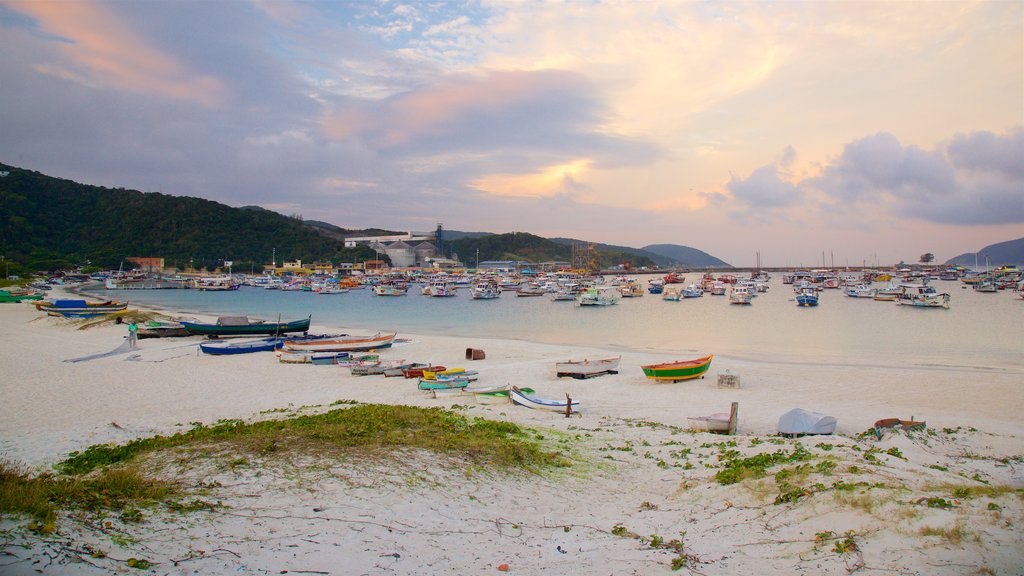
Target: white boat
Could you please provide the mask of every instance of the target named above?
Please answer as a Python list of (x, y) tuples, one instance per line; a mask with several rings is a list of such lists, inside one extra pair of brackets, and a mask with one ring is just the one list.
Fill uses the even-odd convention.
[(394, 285), (384, 284), (379, 284), (373, 287), (373, 293), (378, 296), (403, 296), (407, 294), (407, 289), (404, 287), (399, 287)]
[(922, 308), (949, 308), (950, 295), (946, 293), (939, 293), (932, 287), (925, 284), (900, 284), (901, 292), (896, 298), (897, 305), (905, 305)]
[(447, 282), (434, 282), (423, 288), (422, 294), (434, 297), (452, 297), (457, 295), (457, 288), (453, 285)]
[(556, 371), (557, 377), (563, 377), (567, 376), (579, 379), (584, 379), (605, 374), (616, 374), (622, 357), (618, 357), (593, 360), (585, 359), (581, 361), (575, 361), (571, 360), (563, 362), (556, 362)]
[(579, 306), (607, 306), (614, 305), (618, 303), (619, 298), (615, 291), (610, 289), (603, 290), (595, 288), (591, 288), (581, 293), (576, 297), (576, 301)]
[(685, 298), (697, 298), (703, 296), (703, 291), (700, 286), (695, 284), (691, 284), (684, 288), (681, 295)]
[(565, 290), (559, 290), (551, 294), (551, 301), (573, 301), (577, 298), (572, 292)]
[(579, 401), (572, 401), (571, 406), (568, 405), (566, 400), (555, 400), (542, 398), (526, 394), (520, 389), (513, 386), (509, 393), (512, 403), (534, 409), (538, 409), (564, 413), (568, 409), (574, 413), (579, 407)]
[(489, 284), (478, 284), (471, 289), (471, 295), (473, 299), (483, 300), (490, 299), (495, 299), (500, 297), (500, 289), (493, 285)]
[(874, 298), (876, 290), (868, 285), (861, 284), (859, 285), (848, 285), (844, 291), (847, 296), (858, 298)]
[(752, 299), (752, 295), (748, 286), (736, 284), (732, 286), (729, 295), (730, 303), (733, 304), (747, 305), (751, 304)]

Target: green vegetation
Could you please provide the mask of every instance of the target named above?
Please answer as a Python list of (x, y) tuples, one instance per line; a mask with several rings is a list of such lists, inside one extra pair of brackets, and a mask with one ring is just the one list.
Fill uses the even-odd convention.
[[(572, 262), (572, 246), (527, 233), (513, 232), (512, 233), (488, 235), (476, 238), (467, 237), (446, 243), (446, 251), (456, 252), (462, 261), (470, 266), (474, 266), (478, 249), (480, 261), (497, 260), (518, 260), (530, 262), (542, 262), (551, 261)], [(654, 264), (650, 258), (629, 252), (613, 250), (597, 250), (598, 266), (605, 268), (621, 264), (626, 261), (630, 261), (633, 267), (650, 266)]]
[(51, 533), (55, 531), (55, 522), (58, 509), (65, 508), (81, 509), (89, 511), (120, 510), (122, 521), (140, 521), (143, 515), (136, 506), (156, 503), (179, 494), (178, 487), (171, 483), (145, 478), (132, 468), (108, 469), (87, 478), (66, 478), (45, 474), (33, 477), (25, 469), (4, 460), (0, 465), (0, 515), (23, 514), (36, 520), (28, 528), (41, 533)]
[(231, 446), (241, 455), (264, 456), (278, 451), (305, 450), (314, 455), (341, 449), (358, 450), (404, 447), (420, 448), (465, 457), (477, 463), (509, 467), (514, 466), (533, 469), (549, 465), (566, 465), (565, 460), (557, 453), (544, 452), (518, 425), (476, 418), (471, 420), (459, 414), (441, 409), (367, 404), (327, 412), (323, 414), (299, 416), (290, 419), (253, 422), (225, 421), (212, 426), (198, 426), (186, 432), (137, 440), (124, 445), (95, 445), (58, 464), (58, 470), (66, 474), (81, 474), (106, 466), (130, 461), (141, 454), (167, 448), (219, 443)]
[(0, 169), (11, 173), (0, 181), (0, 250), (10, 262), (11, 274), (32, 270), (52, 270), (86, 262), (105, 267), (117, 267), (126, 256), (163, 257), (167, 266), (188, 267), (191, 261), (196, 268), (217, 266), (220, 259), (234, 260), (235, 270), (246, 270), (270, 261), (275, 248), (278, 260), (349, 262), (374, 259), (374, 252), (366, 247), (346, 249), (341, 241), (326, 236), (304, 223), (300, 217), (287, 217), (268, 210), (234, 208), (208, 200), (85, 185), (1, 164)]
[(761, 478), (765, 476), (768, 468), (781, 464), (807, 460), (811, 459), (812, 455), (801, 445), (797, 443), (792, 452), (781, 450), (770, 453), (764, 453), (745, 458), (740, 458), (733, 456), (725, 458), (725, 467), (715, 475), (716, 481), (723, 485), (734, 484), (748, 478)]

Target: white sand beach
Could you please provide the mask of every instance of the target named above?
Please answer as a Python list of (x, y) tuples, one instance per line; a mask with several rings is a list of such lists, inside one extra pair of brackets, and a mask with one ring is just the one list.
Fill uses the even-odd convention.
[[(88, 446), (187, 430), (193, 422), (210, 424), (222, 419), (260, 419), (327, 410), (336, 401), (452, 407), (470, 417), (510, 420), (562, 441), (572, 466), (552, 472), (508, 475), (463, 467), (426, 452), (411, 452), (396, 459), (364, 462), (354, 458), (270, 458), (244, 467), (225, 467), (213, 459), (169, 466), (185, 486), (203, 487), (206, 499), (222, 501), (224, 508), (183, 514), (155, 513), (143, 524), (98, 528), (63, 517), (58, 535), (36, 536), (18, 528), (18, 519), (4, 519), (3, 574), (104, 574), (128, 570), (126, 558), (145, 558), (158, 574), (297, 573), (336, 574), (440, 574), (495, 573), (500, 567), (517, 574), (648, 574), (673, 572), (700, 574), (1024, 574), (1024, 503), (1017, 489), (1024, 488), (1024, 374), (1010, 369), (843, 366), (751, 362), (717, 355), (706, 379), (671, 384), (646, 381), (639, 365), (675, 359), (658, 354), (530, 343), (408, 334), (382, 356), (478, 369), (480, 385), (511, 383), (534, 388), (539, 396), (580, 400), (581, 414), (572, 418), (510, 405), (478, 406), (470, 395), (436, 399), (417, 390), (413, 379), (353, 376), (340, 366), (282, 365), (271, 353), (218, 357), (199, 354), (196, 338), (140, 340), (138, 349), (75, 364), (66, 360), (112, 351), (125, 343), (125, 326), (107, 325), (80, 331), (72, 321), (44, 316), (28, 304), (0, 306), (1, 365), (0, 456), (40, 471)], [(781, 483), (770, 475), (793, 465), (773, 467), (767, 477), (723, 486), (714, 480), (724, 450), (747, 455), (793, 449), (798, 443), (813, 454), (810, 470), (796, 471), (805, 493), (794, 501), (775, 504)], [(837, 435), (782, 439), (774, 435), (779, 415), (797, 406), (837, 417)], [(554, 362), (622, 355), (620, 373), (581, 381), (555, 377)], [(739, 402), (738, 436), (685, 432), (688, 417), (728, 411), (731, 402)], [(857, 438), (879, 418), (927, 420), (928, 432), (888, 433), (880, 440)], [(716, 376), (727, 371), (740, 377), (741, 389), (719, 389)], [(485, 350), (486, 359), (469, 362), (463, 356), (467, 346)], [(105, 559), (84, 555), (82, 542), (106, 550)], [(834, 483), (864, 483), (855, 489), (835, 489)], [(684, 547), (651, 546), (675, 538)], [(345, 327), (321, 326), (316, 331), (335, 332)]]

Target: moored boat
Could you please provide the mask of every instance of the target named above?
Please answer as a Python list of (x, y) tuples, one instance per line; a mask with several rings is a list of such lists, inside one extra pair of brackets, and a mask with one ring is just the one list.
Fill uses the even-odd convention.
[(817, 289), (813, 287), (803, 287), (797, 295), (796, 298), (797, 305), (801, 307), (813, 307), (818, 305), (819, 301), (819, 297)]
[(641, 366), (646, 378), (662, 381), (670, 381), (675, 382), (702, 377), (706, 373), (709, 368), (714, 354), (691, 360), (664, 363)]

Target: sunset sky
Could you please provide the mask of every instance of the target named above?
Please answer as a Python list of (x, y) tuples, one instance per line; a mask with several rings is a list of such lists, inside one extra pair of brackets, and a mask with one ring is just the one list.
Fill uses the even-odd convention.
[(835, 265), (910, 262), (929, 251), (940, 261), (998, 242), (1024, 237), (1024, 0), (984, 2), (678, 2), (674, 1), (468, 2), (112, 1), (0, 0), (0, 162), (84, 183), (202, 197), (234, 206), (254, 205), (347, 227), (416, 230), (519, 231), (639, 247), (658, 242), (696, 247), (735, 265), (791, 266), (820, 264), (823, 252)]

